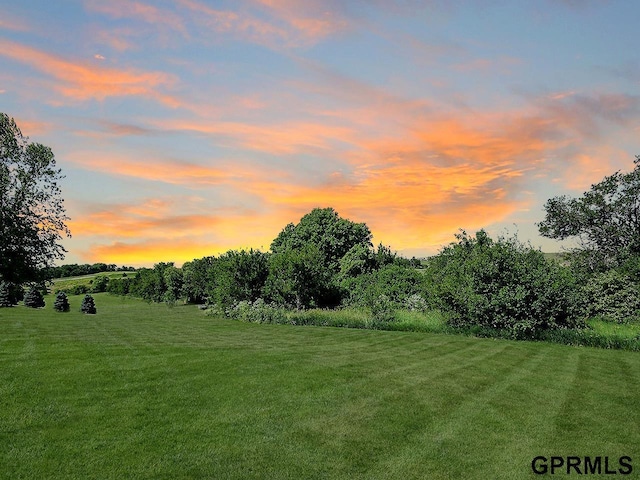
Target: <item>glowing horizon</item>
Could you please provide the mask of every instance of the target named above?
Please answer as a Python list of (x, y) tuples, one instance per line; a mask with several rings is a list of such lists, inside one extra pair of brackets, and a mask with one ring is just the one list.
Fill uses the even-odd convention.
[(554, 1), (500, 3), (392, 2), (260, 0), (233, 2), (122, 0), (75, 0), (54, 6), (42, 0), (30, 0), (5, 7), (0, 24), (0, 110), (15, 118), (24, 135), (51, 147), (66, 177), (62, 186), (73, 238), (62, 241), (69, 252), (63, 263), (97, 263), (142, 266), (161, 261), (182, 262), (239, 248), (267, 249), (281, 229), (316, 207), (333, 207), (341, 216), (369, 225), (375, 240), (407, 256), (432, 255), (461, 228), (471, 232), (484, 228), (494, 235), (509, 231), (548, 251), (558, 251), (561, 245), (540, 237), (534, 224), (542, 220), (545, 200), (559, 194), (578, 195), (615, 170), (630, 170), (640, 149), (640, 65), (636, 59), (634, 25), (640, 6), (629, 2)]

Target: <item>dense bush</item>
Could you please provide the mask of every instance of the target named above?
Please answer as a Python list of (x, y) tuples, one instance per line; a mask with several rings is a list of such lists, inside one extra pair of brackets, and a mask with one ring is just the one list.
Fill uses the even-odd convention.
[(263, 296), (263, 288), (269, 273), (268, 254), (257, 250), (250, 249), (249, 251), (242, 250), (238, 251), (231, 250), (221, 255), (211, 264), (211, 269), (207, 281), (206, 293), (210, 302), (215, 302), (224, 309), (240, 301), (254, 301)]
[(95, 301), (92, 295), (88, 294), (83, 298), (81, 305), (80, 310), (82, 313), (89, 314), (96, 314), (97, 310), (95, 305)]
[(89, 292), (89, 287), (85, 284), (78, 284), (73, 286), (72, 286), (69, 293), (73, 295), (80, 295), (85, 294)]
[[(263, 299), (259, 298), (254, 301), (241, 301), (230, 307), (225, 310), (225, 315), (231, 318), (248, 322), (257, 323), (284, 323), (286, 316), (285, 310), (273, 304), (267, 304)], [(216, 313), (215, 309), (212, 313)]]
[(131, 280), (124, 276), (124, 273), (122, 278), (113, 278), (109, 280), (107, 287), (107, 292), (118, 295), (127, 295), (129, 292)]
[(372, 319), (376, 322), (386, 323), (395, 320), (395, 311), (394, 304), (386, 294), (382, 293), (374, 298), (371, 303), (371, 307)]
[(105, 275), (98, 275), (93, 279), (92, 284), (92, 293), (101, 293), (107, 291), (109, 281), (109, 277)]
[(264, 289), (265, 296), (271, 301), (279, 305), (297, 309), (297, 310), (322, 306), (338, 302), (333, 299), (337, 287), (333, 282), (334, 275), (326, 266), (322, 252), (314, 244), (308, 244), (303, 247), (287, 249), (271, 255), (269, 259), (269, 272)]
[(406, 298), (404, 307), (408, 310), (412, 312), (425, 312), (429, 309), (429, 305), (422, 295), (418, 293), (415, 293)]
[(64, 292), (58, 292), (55, 299), (54, 304), (54, 310), (61, 312), (69, 312), (70, 308), (69, 302), (67, 296)]
[(343, 303), (347, 305), (372, 307), (374, 302), (381, 295), (385, 295), (396, 308), (402, 307), (408, 298), (416, 294), (423, 294), (425, 290), (425, 279), (423, 275), (410, 266), (403, 266), (394, 261), (374, 271), (353, 277), (343, 277), (341, 283), (343, 291)]
[(143, 268), (137, 271), (129, 286), (129, 294), (139, 297), (149, 302), (163, 302), (165, 299), (165, 294), (167, 290), (164, 273), (167, 268), (173, 267), (173, 263), (160, 262), (154, 265), (153, 269)]
[(451, 313), (451, 323), (456, 326), (468, 327), (473, 326), (507, 330), (513, 337), (520, 338), (530, 337), (540, 330), (581, 326), (583, 315), (580, 290), (569, 271), (556, 262), (547, 261), (541, 252), (518, 242), (517, 238), (500, 238), (495, 242), (482, 230), (472, 237), (463, 232), (457, 235), (458, 242), (445, 247), (437, 256), (431, 259), (425, 273), (436, 305)]
[(640, 286), (632, 281), (630, 277), (615, 270), (594, 274), (584, 288), (588, 300), (587, 309), (587, 314), (594, 317), (598, 316), (604, 319), (621, 323), (636, 320), (640, 317)]
[(45, 306), (45, 301), (42, 294), (41, 289), (36, 286), (32, 286), (26, 294), (24, 298), (24, 302), (25, 306), (33, 308), (41, 308)]
[(183, 283), (182, 294), (188, 303), (193, 303), (204, 304), (207, 300), (207, 296), (208, 283), (213, 272), (213, 265), (215, 261), (215, 257), (210, 256), (192, 260), (191, 262), (185, 262), (182, 267), (183, 279)]

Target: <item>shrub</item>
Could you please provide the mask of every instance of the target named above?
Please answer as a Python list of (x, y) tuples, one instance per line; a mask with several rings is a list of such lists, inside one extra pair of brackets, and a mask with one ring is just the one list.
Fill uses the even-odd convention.
[(426, 312), (428, 309), (428, 305), (426, 301), (421, 294), (415, 293), (406, 298), (405, 302), (405, 306), (409, 311)]
[(398, 263), (388, 264), (377, 270), (355, 277), (347, 277), (342, 280), (341, 285), (345, 293), (343, 303), (346, 305), (371, 307), (380, 295), (385, 295), (396, 308), (404, 305), (408, 298), (425, 291), (425, 280), (423, 275), (411, 267), (399, 265)]
[(286, 317), (285, 310), (272, 304), (267, 304), (263, 299), (259, 298), (253, 302), (247, 301), (241, 301), (226, 310), (225, 313), (229, 318), (255, 323), (284, 323)]
[(92, 284), (92, 293), (101, 293), (107, 291), (109, 281), (109, 277), (105, 275), (100, 275), (95, 277)]
[(464, 232), (456, 235), (458, 242), (445, 247), (438, 255), (429, 261), (426, 276), (438, 307), (451, 313), (450, 324), (464, 328), (474, 326), (496, 330), (507, 330), (514, 338), (531, 338), (537, 331), (558, 328), (571, 328), (583, 325), (583, 314), (580, 288), (568, 270), (555, 262), (547, 261), (541, 252), (518, 242), (517, 238), (500, 238), (495, 242), (482, 229), (472, 238)]
[(92, 295), (87, 294), (83, 299), (80, 310), (82, 313), (89, 314), (96, 314), (97, 312), (94, 299)]
[(73, 295), (80, 295), (85, 294), (89, 292), (89, 288), (87, 285), (83, 284), (79, 284), (75, 285), (72, 285), (74, 286), (70, 289), (70, 293)]
[(394, 305), (388, 296), (384, 294), (381, 294), (374, 298), (371, 305), (371, 309), (373, 320), (377, 323), (387, 323), (393, 321), (395, 318)]
[(42, 293), (38, 287), (32, 286), (26, 294), (24, 298), (24, 302), (25, 306), (32, 308), (41, 308), (45, 306), (45, 301), (43, 297)]
[(130, 278), (117, 278), (111, 279), (108, 283), (107, 288), (107, 292), (118, 295), (126, 295), (129, 293), (130, 285)]
[(633, 282), (630, 277), (615, 270), (611, 270), (603, 273), (595, 274), (584, 287), (588, 301), (587, 308), (587, 314), (594, 317), (598, 316), (606, 320), (622, 323), (632, 320), (637, 320), (640, 315), (640, 286)]
[(55, 310), (59, 312), (68, 312), (70, 309), (70, 307), (67, 296), (64, 292), (58, 292), (55, 299), (54, 304), (54, 310)]

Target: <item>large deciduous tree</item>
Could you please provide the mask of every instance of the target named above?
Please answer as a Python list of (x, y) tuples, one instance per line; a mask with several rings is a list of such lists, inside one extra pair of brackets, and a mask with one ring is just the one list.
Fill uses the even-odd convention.
[(546, 217), (538, 226), (541, 234), (546, 237), (562, 240), (576, 237), (580, 246), (576, 251), (575, 258), (592, 271), (600, 271), (619, 266), (640, 255), (640, 156), (636, 156), (634, 170), (628, 173), (615, 172), (590, 188), (581, 198), (573, 198), (563, 195), (549, 199), (545, 205)]
[(299, 250), (311, 244), (316, 246), (319, 250), (327, 267), (337, 273), (340, 269), (340, 259), (353, 247), (359, 243), (370, 248), (372, 235), (366, 223), (357, 223), (340, 217), (333, 208), (315, 208), (309, 213), (302, 217), (299, 223), (295, 225), (291, 223), (285, 227), (271, 245), (271, 252), (276, 253), (282, 253), (290, 249)]
[(65, 223), (69, 219), (66, 215), (60, 188), (57, 182), (63, 177), (50, 148), (38, 143), (32, 143), (23, 135), (13, 119), (4, 113), (0, 113), (0, 277), (8, 282), (18, 283), (38, 280), (43, 267), (51, 266), (54, 260), (63, 258), (66, 251), (60, 243), (63, 234), (70, 236), (69, 230)]

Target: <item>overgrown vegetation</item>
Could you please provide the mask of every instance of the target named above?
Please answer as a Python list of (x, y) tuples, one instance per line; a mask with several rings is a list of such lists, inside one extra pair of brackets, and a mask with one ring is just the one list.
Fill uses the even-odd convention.
[[(342, 218), (331, 208), (313, 210), (296, 224), (288, 224), (272, 243), (270, 252), (251, 250), (229, 251), (217, 257), (206, 257), (188, 262), (180, 269), (169, 263), (158, 263), (151, 269), (142, 269), (131, 278), (112, 279), (106, 288), (109, 292), (137, 296), (152, 302), (165, 302), (171, 306), (181, 299), (208, 305), (210, 312), (255, 323), (306, 323), (322, 317), (319, 324), (357, 323), (357, 327), (395, 329), (403, 312), (443, 312), (449, 330), (478, 335), (523, 339), (559, 339), (568, 343), (605, 344), (590, 333), (587, 319), (596, 318), (621, 323), (637, 321), (640, 304), (640, 264), (632, 243), (614, 268), (588, 273), (576, 258), (585, 252), (574, 252), (570, 260), (550, 258), (514, 237), (491, 238), (483, 229), (471, 236), (463, 231), (456, 235), (456, 241), (445, 247), (436, 255), (422, 262), (401, 258), (384, 245), (373, 247), (368, 226)], [(548, 215), (541, 229), (549, 235), (565, 232), (559, 222), (553, 223), (553, 215), (564, 212), (573, 202), (564, 198), (548, 202)], [(367, 311), (367, 322), (327, 322), (325, 314), (304, 314), (308, 310), (328, 309), (336, 317), (344, 316), (344, 310)], [(611, 178), (628, 181), (630, 177), (618, 175)], [(597, 242), (590, 244), (589, 256)]]
[[(231, 250), (223, 254), (195, 259), (179, 268), (172, 263), (159, 263), (130, 274), (114, 274), (115, 265), (95, 264), (94, 269), (111, 272), (82, 281), (58, 281), (54, 290), (73, 295), (107, 292), (119, 295), (129, 295), (172, 306), (182, 302), (205, 304), (210, 312), (255, 323), (290, 323), (337, 324), (370, 328), (397, 329), (407, 314), (428, 315), (433, 311), (445, 318), (446, 330), (477, 335), (536, 340), (547, 339), (589, 345), (634, 347), (635, 337), (621, 342), (604, 340), (601, 333), (590, 331), (590, 319), (626, 324), (640, 321), (640, 250), (636, 238), (640, 228), (640, 157), (636, 159), (634, 172), (609, 176), (579, 199), (557, 197), (546, 202), (546, 218), (540, 225), (541, 234), (555, 238), (580, 237), (582, 247), (558, 256), (545, 255), (514, 237), (491, 238), (483, 229), (472, 235), (462, 231), (455, 236), (456, 240), (430, 259), (403, 259), (382, 244), (374, 248), (368, 226), (342, 218), (331, 208), (317, 208), (302, 217), (297, 224), (288, 224), (273, 241), (269, 253), (256, 250)], [(23, 296), (17, 285), (4, 282), (0, 285), (0, 305), (14, 305)], [(31, 290), (24, 300), (30, 305), (40, 305)], [(367, 321), (354, 321), (349, 311), (366, 316)], [(328, 322), (330, 314), (342, 319)], [(413, 328), (405, 320), (401, 329)]]

